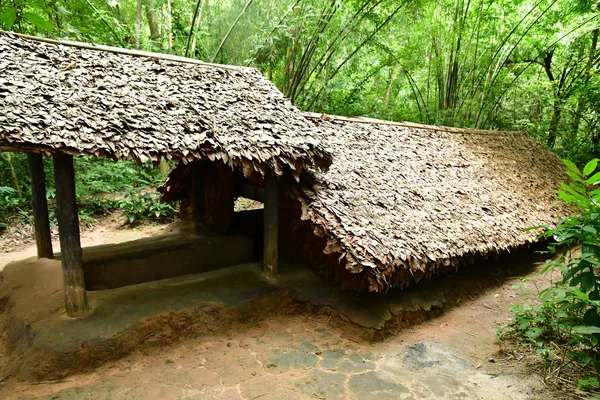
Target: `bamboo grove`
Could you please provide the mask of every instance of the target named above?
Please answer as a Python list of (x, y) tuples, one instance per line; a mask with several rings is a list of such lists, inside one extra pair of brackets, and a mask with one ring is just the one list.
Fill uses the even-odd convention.
[(600, 22), (597, 2), (589, 0), (441, 0), (112, 0), (0, 0), (0, 28), (24, 33), (184, 55), (211, 62), (254, 66), (266, 75), (301, 109), (348, 116), (362, 115), (371, 117), (464, 127), (524, 130), (548, 147), (571, 159), (582, 160), (598, 155), (600, 142), (600, 87), (598, 38)]

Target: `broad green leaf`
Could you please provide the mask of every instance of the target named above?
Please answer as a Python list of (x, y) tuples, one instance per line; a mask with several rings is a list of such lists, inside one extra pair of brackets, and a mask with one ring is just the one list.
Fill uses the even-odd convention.
[(583, 170), (583, 174), (586, 176), (590, 175), (591, 174), (595, 171), (598, 165), (598, 159), (594, 158), (596, 159), (593, 159), (586, 164)]
[(558, 197), (564, 201), (568, 204), (569, 204), (575, 201), (576, 200), (575, 197), (563, 191), (558, 191)]
[(54, 30), (54, 26), (51, 22), (47, 21), (43, 18), (37, 14), (30, 12), (24, 12), (23, 17), (37, 27), (46, 31), (50, 32)]
[(566, 159), (563, 160), (563, 162), (567, 167), (570, 170), (578, 174), (579, 175), (581, 175), (581, 173), (574, 163)]
[[(598, 172), (596, 173), (587, 179), (586, 183), (589, 185), (591, 185), (595, 184), (600, 181), (600, 172)], [(594, 194), (593, 191), (592, 194)]]
[(570, 171), (566, 171), (566, 174), (570, 177), (575, 181), (583, 183), (585, 182), (583, 178), (578, 174), (574, 172)]
[(574, 328), (573, 326), (573, 331), (580, 334), (595, 334), (600, 333), (600, 327), (592, 326), (575, 326)]
[(579, 297), (585, 301), (588, 301), (589, 299), (588, 295), (585, 293), (578, 291), (574, 291), (573, 294), (574, 294), (578, 297)]
[(531, 328), (526, 331), (527, 336), (528, 336), (533, 339), (537, 339), (541, 334), (542, 333), (542, 329), (537, 327), (533, 327), (535, 328)]
[(10, 29), (13, 25), (16, 19), (17, 13), (17, 9), (13, 7), (9, 7), (3, 11), (0, 15), (0, 26), (4, 28), (5, 29)]
[(574, 188), (562, 182), (560, 182), (561, 187), (567, 192), (571, 194), (576, 197), (576, 199), (584, 201), (588, 201), (587, 197), (583, 196), (582, 194), (577, 192)]

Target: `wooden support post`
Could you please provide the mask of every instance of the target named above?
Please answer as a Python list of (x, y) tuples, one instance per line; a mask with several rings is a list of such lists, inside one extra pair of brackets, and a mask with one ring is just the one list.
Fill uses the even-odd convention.
[(192, 170), (192, 186), (193, 208), (194, 229), (195, 235), (201, 235), (205, 233), (206, 217), (206, 212), (204, 188), (204, 174), (205, 166), (203, 161), (197, 161), (193, 163)]
[(46, 190), (45, 175), (42, 156), (41, 154), (27, 153), (30, 171), (32, 187), (32, 206), (34, 218), (34, 225), (38, 258), (53, 258), (53, 253), (47, 201), (46, 194)]
[(233, 175), (232, 169), (219, 160), (206, 165), (204, 176), (205, 222), (205, 226), (208, 232), (222, 234), (229, 230), (234, 214)]
[(66, 314), (71, 317), (82, 317), (87, 315), (89, 310), (83, 272), (82, 251), (80, 241), (80, 234), (76, 201), (74, 168), (72, 156), (58, 153), (53, 156), (56, 187), (56, 216), (58, 221), (65, 297)]
[(273, 171), (269, 171), (265, 174), (264, 185), (264, 251), (263, 272), (268, 276), (275, 279), (279, 273), (278, 240), (279, 206), (279, 198), (277, 178)]

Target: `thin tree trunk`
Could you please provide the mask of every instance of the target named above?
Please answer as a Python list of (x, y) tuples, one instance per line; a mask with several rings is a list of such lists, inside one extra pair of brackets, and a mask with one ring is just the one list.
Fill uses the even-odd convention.
[(159, 22), (156, 13), (154, 6), (154, 0), (146, 0), (146, 15), (150, 32), (150, 39), (153, 41), (157, 40), (160, 36)]
[(18, 198), (22, 201), (23, 199), (22, 193), (12, 161), (12, 158), (10, 153), (5, 153), (5, 159), (7, 162), (9, 166), (11, 177), (12, 182), (15, 189), (17, 193)]
[(228, 38), (235, 27), (238, 23), (241, 18), (251, 4), (252, 4), (253, 0), (247, 0), (246, 4), (238, 15), (236, 19), (229, 29), (226, 34), (223, 38), (220, 44), (215, 53), (211, 59), (210, 62), (214, 62), (216, 58), (221, 51)]
[(384, 99), (384, 108), (386, 109), (388, 108), (390, 95), (393, 83), (394, 82), (398, 64), (395, 64), (391, 71), (390, 78), (389, 82), (386, 88)]
[[(599, 33), (599, 28), (592, 30), (592, 41), (587, 61), (585, 73), (589, 74), (593, 64), (594, 59), (596, 55), (596, 50), (598, 41)], [(584, 99), (580, 96), (578, 99), (578, 103), (576, 112), (573, 119), (572, 126), (572, 134), (576, 135), (579, 129), (582, 114), (584, 110), (586, 103)]]
[(562, 111), (561, 103), (559, 98), (555, 97), (553, 105), (553, 112), (549, 127), (549, 131), (547, 141), (547, 145), (550, 149), (554, 148), (557, 136), (558, 128), (560, 122)]
[(367, 80), (377, 73), (382, 69), (388, 66), (389, 66), (389, 62), (385, 62), (387, 63), (383, 63), (376, 68), (368, 74), (361, 80), (359, 84), (355, 86), (349, 94), (344, 101), (342, 108), (345, 108), (352, 100), (356, 94), (362, 87)]
[(195, 24), (201, 4), (203, 8), (204, 0), (198, 0), (196, 4), (190, 27), (190, 31), (188, 37), (185, 54), (185, 57), (188, 57), (190, 49), (191, 41), (193, 36)]
[[(364, 45), (370, 41), (391, 21), (404, 5), (403, 1), (399, 6), (392, 11), (383, 22), (382, 22), (369, 34), (367, 38), (362, 41), (330, 74), (327, 74), (327, 82), (334, 78), (344, 65), (356, 55), (360, 49), (362, 49)], [(310, 109), (319, 98), (325, 89), (325, 85), (322, 85), (320, 89), (310, 102), (306, 108), (306, 109)]]
[(556, 142), (557, 134), (562, 112), (560, 86), (556, 84), (556, 80), (552, 70), (552, 65), (554, 50), (551, 50), (546, 52), (543, 58), (543, 68), (550, 82), (553, 86), (553, 111), (551, 120), (549, 126), (547, 141), (547, 146), (551, 149), (553, 148)]
[(172, 50), (173, 44), (172, 23), (172, 13), (171, 0), (167, 0), (167, 8), (168, 38), (168, 48)]
[[(203, 12), (204, 6), (206, 2), (207, 1), (203, 0), (199, 11), (199, 14), (196, 21), (195, 28), (195, 30), (197, 33), (200, 27), (203, 16)], [(197, 35), (194, 35), (192, 39), (191, 52), (191, 54), (194, 54), (197, 42)]]
[(135, 42), (135, 48), (140, 50), (141, 33), (142, 11), (142, 0), (138, 0), (137, 4), (136, 17), (136, 21)]

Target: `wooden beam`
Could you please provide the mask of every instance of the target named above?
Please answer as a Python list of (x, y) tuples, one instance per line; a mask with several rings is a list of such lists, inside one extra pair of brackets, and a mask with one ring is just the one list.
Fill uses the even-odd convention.
[(42, 154), (27, 153), (30, 171), (32, 187), (32, 206), (34, 217), (34, 223), (38, 258), (53, 258), (53, 254), (51, 234), (46, 193), (45, 175)]
[(71, 317), (83, 317), (89, 313), (89, 309), (84, 279), (79, 225), (76, 201), (73, 156), (58, 153), (53, 156), (56, 187), (56, 216), (58, 221), (65, 297), (65, 304), (67, 315)]
[(427, 130), (459, 134), (489, 134), (494, 135), (501, 134), (524, 135), (527, 133), (523, 131), (510, 131), (488, 130), (469, 128), (459, 128), (444, 126), (422, 124), (405, 121), (400, 122), (394, 121), (383, 120), (365, 117), (349, 117), (323, 114), (319, 113), (305, 112), (301, 112), (306, 118), (318, 119), (326, 121), (338, 121), (356, 123), (361, 123), (371, 125), (382, 125), (395, 126)]
[(192, 166), (192, 186), (193, 208), (194, 229), (195, 235), (201, 235), (206, 233), (206, 213), (204, 181), (204, 176), (205, 166), (203, 161), (195, 161)]
[(264, 249), (263, 272), (268, 276), (275, 279), (279, 273), (278, 238), (279, 231), (278, 227), (279, 221), (279, 198), (277, 178), (273, 171), (269, 171), (265, 174), (264, 187)]

